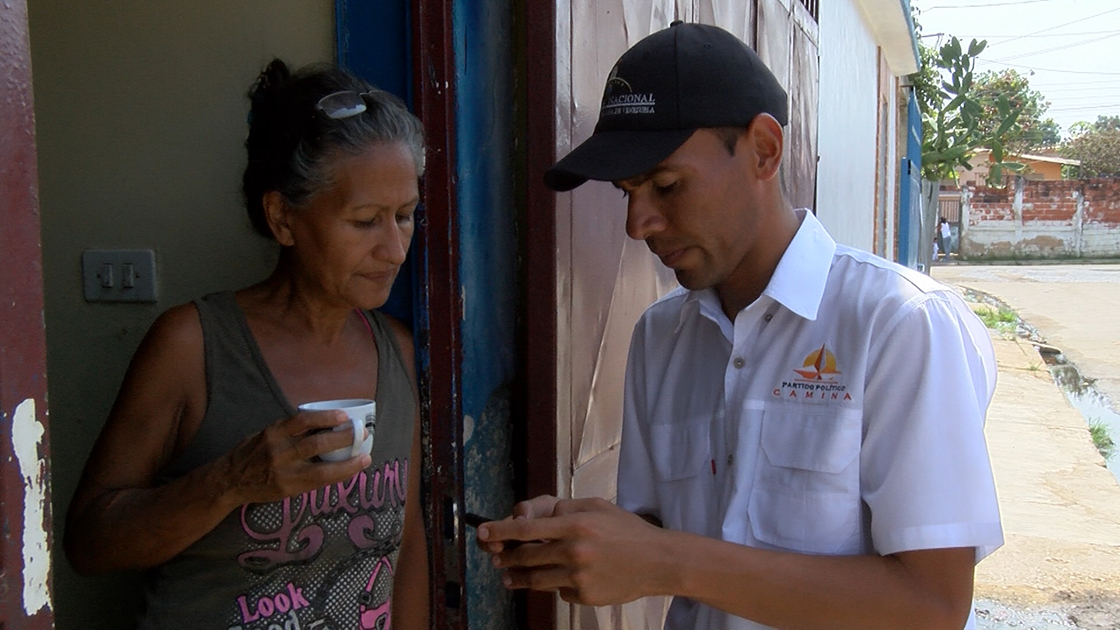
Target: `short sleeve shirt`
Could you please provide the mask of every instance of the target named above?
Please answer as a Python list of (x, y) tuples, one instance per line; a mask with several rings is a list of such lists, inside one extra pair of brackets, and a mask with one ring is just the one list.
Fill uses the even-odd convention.
[[(957, 294), (924, 275), (859, 250), (837, 245), (811, 213), (800, 211), (801, 225), (762, 295), (730, 321), (713, 290), (675, 290), (650, 307), (635, 327), (628, 361), (617, 500), (625, 509), (658, 517), (665, 527), (765, 549), (825, 555), (889, 554), (920, 549), (975, 547), (977, 562), (1004, 543), (983, 427), (985, 414), (995, 388), (996, 364), (988, 331)], [(675, 598), (666, 621), (666, 629), (742, 629), (766, 627), (683, 598)]]

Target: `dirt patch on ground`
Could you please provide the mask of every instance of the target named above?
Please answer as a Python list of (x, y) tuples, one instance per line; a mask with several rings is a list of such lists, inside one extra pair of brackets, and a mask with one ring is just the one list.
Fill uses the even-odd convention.
[(1120, 628), (1120, 552), (1115, 546), (1082, 544), (1066, 544), (1040, 538), (1010, 535), (1005, 546), (977, 567), (976, 595), (978, 612), (984, 610), (983, 600), (1000, 603), (1010, 608), (1001, 619), (999, 614), (989, 614), (987, 621), (982, 614), (978, 620), (982, 628), (1047, 628), (1064, 626), (1043, 622), (1058, 613), (1076, 628), (1098, 630)]

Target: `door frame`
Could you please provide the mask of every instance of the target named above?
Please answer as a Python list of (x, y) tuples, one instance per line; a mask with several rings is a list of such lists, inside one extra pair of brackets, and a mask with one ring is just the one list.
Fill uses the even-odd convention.
[(13, 0), (0, 6), (0, 65), (8, 79), (0, 83), (0, 246), (6, 264), (0, 266), (0, 378), (0, 490), (0, 522), (6, 534), (0, 541), (0, 627), (12, 630), (45, 630), (53, 628), (51, 577), (52, 522), (50, 488), (50, 454), (46, 397), (46, 356), (36, 148), (33, 103), (31, 61), (26, 0)]
[(458, 235), (455, 188), (455, 72), (452, 0), (417, 0), (412, 4), (413, 70), (414, 108), (425, 129), (428, 150), (425, 175), (421, 187), (422, 218), (418, 234), (419, 272), (422, 289), (417, 296), (416, 341), (420, 360), (419, 381), (425, 466), (424, 477), (426, 522), (429, 534), (431, 627), (441, 629), (466, 629), (465, 525), (457, 509), (464, 504), (461, 386), (462, 345), (460, 333), (461, 311), (458, 271)]

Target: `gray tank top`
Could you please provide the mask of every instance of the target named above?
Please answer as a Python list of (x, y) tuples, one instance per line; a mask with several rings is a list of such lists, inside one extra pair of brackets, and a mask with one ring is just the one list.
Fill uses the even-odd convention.
[[(383, 314), (367, 311), (366, 317), (380, 354), (377, 389), (368, 396), (376, 400), (376, 426), (371, 465), (351, 479), (273, 503), (245, 505), (229, 514), (216, 528), (168, 562), (149, 571), (146, 577), (146, 608), (139, 625), (140, 629), (245, 630), (323, 630), (380, 629), (389, 627), (392, 586), (401, 540), (415, 413), (413, 390), (404, 360)], [(231, 451), (243, 438), (296, 413), (270, 372), (232, 293), (215, 293), (195, 301), (203, 327), (208, 406), (197, 433), (181, 454), (162, 471), (160, 482), (176, 478)]]

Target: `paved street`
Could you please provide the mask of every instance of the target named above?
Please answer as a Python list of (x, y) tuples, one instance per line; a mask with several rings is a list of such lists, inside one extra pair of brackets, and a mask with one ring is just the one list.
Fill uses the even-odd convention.
[(1120, 264), (1108, 265), (969, 266), (965, 265), (934, 266), (932, 276), (942, 282), (970, 287), (998, 297), (1009, 305), (1023, 318), (1042, 332), (1049, 344), (1057, 347), (1087, 376), (1097, 379), (1096, 386), (1113, 401), (1114, 406), (1120, 404)]
[[(1084, 417), (1071, 406), (1053, 380), (1033, 344), (1021, 339), (1006, 339), (994, 333), (1000, 380), (989, 412), (986, 431), (997, 484), (1007, 544), (978, 566), (976, 579), (980, 628), (1117, 628), (1120, 617), (1120, 486), (1091, 442)], [(932, 277), (953, 286), (984, 292), (1005, 302), (1090, 378), (1116, 403), (1120, 400), (1120, 325), (1115, 314), (1120, 313), (1120, 266), (974, 266), (952, 265), (934, 267)], [(1055, 616), (1064, 617), (1072, 626), (1047, 622)]]

